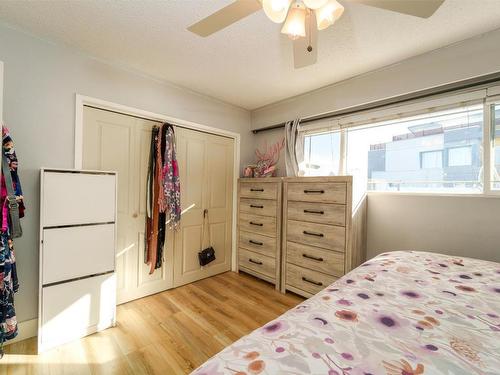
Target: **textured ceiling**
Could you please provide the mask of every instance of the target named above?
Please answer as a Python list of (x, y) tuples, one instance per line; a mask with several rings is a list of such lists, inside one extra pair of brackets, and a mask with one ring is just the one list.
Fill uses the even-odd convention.
[(43, 38), (75, 47), (90, 55), (196, 91), (248, 109), (252, 109), (351, 77), (500, 27), (500, 0), (446, 0), (443, 6), (429, 19), (421, 19), (339, 0), (347, 7), (343, 17), (332, 27), (319, 33), (318, 64), (297, 70), (293, 69), (292, 46), (287, 37), (280, 34), (280, 26), (269, 21), (261, 11), (208, 38), (202, 38), (186, 31), (186, 27), (231, 2), (231, 0), (127, 1), (0, 1), (0, 20)]

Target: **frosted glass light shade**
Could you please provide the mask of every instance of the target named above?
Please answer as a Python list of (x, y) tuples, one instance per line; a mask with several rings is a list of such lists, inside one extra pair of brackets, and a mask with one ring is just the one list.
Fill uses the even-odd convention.
[(268, 18), (272, 21), (276, 23), (282, 23), (286, 19), (291, 0), (263, 0), (262, 3), (263, 9)]
[(328, 0), (303, 0), (303, 2), (307, 8), (315, 10), (316, 9), (320, 8), (326, 4)]
[(302, 7), (292, 7), (289, 11), (285, 22), (281, 30), (281, 33), (286, 34), (293, 40), (294, 40), (300, 37), (305, 37), (306, 34), (305, 27), (306, 10)]
[(317, 25), (318, 30), (322, 30), (332, 25), (337, 20), (341, 17), (344, 11), (344, 7), (335, 0), (328, 0), (327, 3), (320, 8), (315, 10)]

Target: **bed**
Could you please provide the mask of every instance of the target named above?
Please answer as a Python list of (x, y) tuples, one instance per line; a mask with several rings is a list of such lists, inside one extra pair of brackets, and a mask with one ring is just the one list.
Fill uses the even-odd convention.
[(398, 251), (382, 254), (363, 264), (300, 305), (232, 344), (194, 371), (195, 375), (292, 374), (360, 374), (414, 375), (425, 374), (500, 374), (500, 264), (468, 258), (461, 258), (426, 252)]

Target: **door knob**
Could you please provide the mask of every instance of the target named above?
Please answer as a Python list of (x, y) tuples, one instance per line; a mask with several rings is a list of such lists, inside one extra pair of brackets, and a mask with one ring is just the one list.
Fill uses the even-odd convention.
[(132, 216), (133, 218), (137, 218), (138, 217), (138, 213), (134, 213)]

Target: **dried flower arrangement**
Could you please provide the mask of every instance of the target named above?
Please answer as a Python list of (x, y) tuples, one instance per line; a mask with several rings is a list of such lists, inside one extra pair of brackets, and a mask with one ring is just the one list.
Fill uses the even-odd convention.
[(244, 171), (244, 177), (269, 177), (276, 176), (278, 170), (277, 165), (280, 158), (280, 154), (285, 145), (285, 138), (273, 144), (269, 147), (266, 142), (263, 152), (258, 149), (256, 149), (255, 153), (257, 160), (256, 164), (247, 166)]

